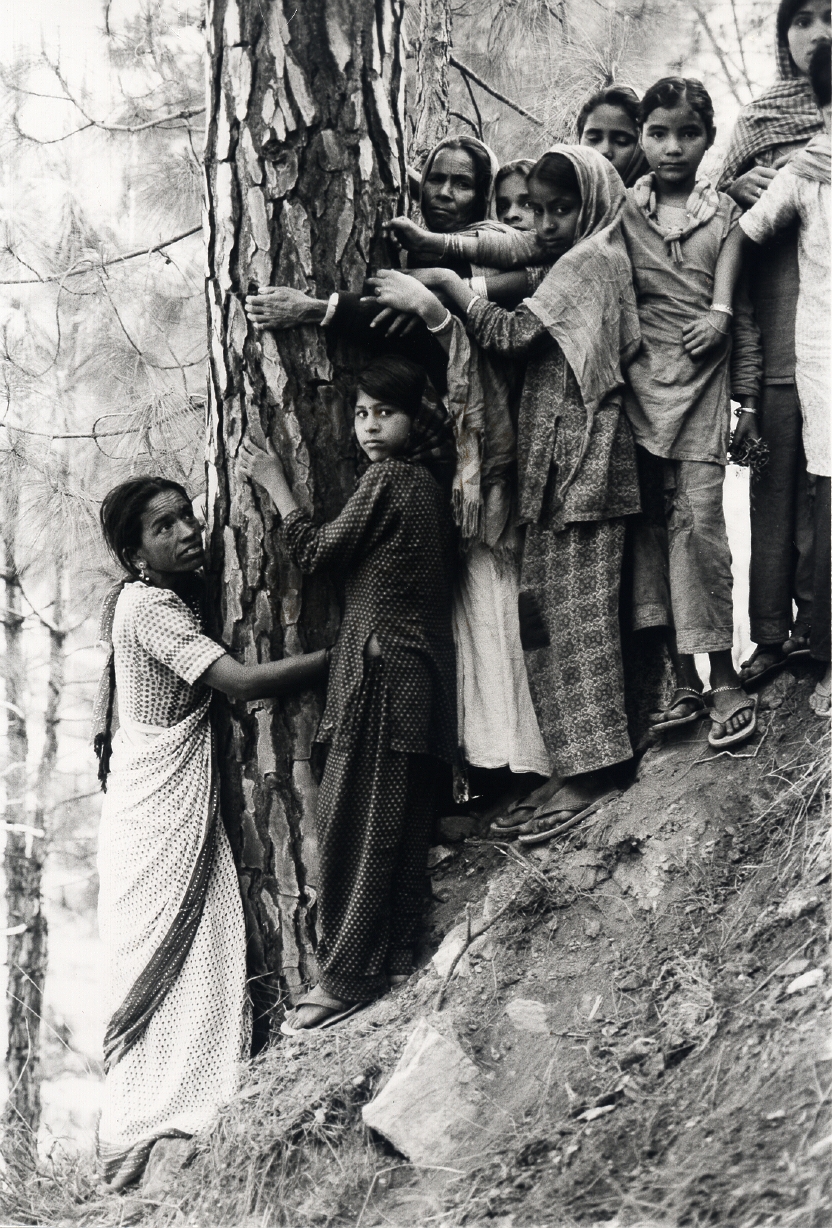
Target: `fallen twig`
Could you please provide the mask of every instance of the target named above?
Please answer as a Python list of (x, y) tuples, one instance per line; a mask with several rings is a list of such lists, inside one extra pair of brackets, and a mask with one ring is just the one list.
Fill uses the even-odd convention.
[(799, 955), (816, 937), (816, 933), (813, 933), (802, 945), (779, 964), (743, 999), (742, 999), (733, 1010), (743, 1006), (762, 988), (792, 959)]
[(725, 750), (719, 751), (707, 757), (694, 761), (691, 767), (700, 764), (712, 762), (717, 758), (726, 755), (735, 759), (753, 759), (757, 757), (762, 746), (769, 732), (769, 727), (767, 727), (764, 732), (756, 748), (752, 753), (742, 753)]
[(483, 934), (498, 920), (505, 915), (515, 901), (518, 892), (515, 892), (503, 906), (490, 918), (474, 930), (472, 925), (470, 904), (466, 906), (467, 922), (466, 937), (463, 945), (451, 962), (438, 991), (435, 1010), (441, 1010), (446, 992), (453, 974), (461, 959), (473, 942)]

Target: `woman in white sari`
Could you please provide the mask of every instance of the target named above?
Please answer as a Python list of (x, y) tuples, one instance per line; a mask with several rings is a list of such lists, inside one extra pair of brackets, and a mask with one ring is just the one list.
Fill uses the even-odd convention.
[(102, 638), (113, 646), (94, 713), (95, 739), (105, 797), (99, 840), (99, 925), (105, 952), (108, 1024), (104, 1042), (106, 1081), (97, 1143), (102, 1176), (111, 1189), (122, 1189), (140, 1176), (159, 1137), (189, 1136), (211, 1125), (219, 1106), (237, 1091), (241, 1059), (247, 1058), (250, 1028), (246, 986), (245, 929), (237, 876), (219, 810), (209, 711), (212, 687), (243, 700), (271, 696), (315, 684), (326, 672), (326, 652), (261, 665), (241, 666), (201, 630), (198, 571), (204, 562), (201, 531), (184, 488), (161, 478), (136, 478), (109, 491), (100, 510), (106, 544), (128, 575), (107, 597), (102, 618)]

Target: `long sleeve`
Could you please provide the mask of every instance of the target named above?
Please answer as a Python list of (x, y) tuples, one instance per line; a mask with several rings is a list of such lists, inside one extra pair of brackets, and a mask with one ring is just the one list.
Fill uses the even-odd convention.
[(510, 269), (544, 262), (545, 258), (533, 232), (520, 231), (509, 228), (499, 230), (489, 227), (477, 230), (477, 252), (475, 264), (497, 269)]
[(508, 311), (491, 302), (481, 299), (476, 299), (470, 304), (465, 323), (469, 334), (485, 351), (507, 357), (519, 357), (527, 355), (534, 346), (550, 336), (540, 320), (522, 304), (514, 312)]
[(369, 549), (385, 526), (389, 513), (387, 494), (387, 461), (370, 465), (353, 495), (336, 519), (321, 526), (314, 525), (308, 513), (300, 509), (289, 514), (283, 522), (283, 535), (288, 550), (303, 573), (312, 574), (330, 568), (344, 571), (350, 568), (358, 554)]
[(760, 329), (757, 323), (749, 295), (747, 273), (742, 273), (738, 282), (734, 297), (733, 342), (731, 357), (731, 391), (734, 399), (741, 401), (748, 397), (759, 397), (762, 385), (763, 367), (763, 354)]

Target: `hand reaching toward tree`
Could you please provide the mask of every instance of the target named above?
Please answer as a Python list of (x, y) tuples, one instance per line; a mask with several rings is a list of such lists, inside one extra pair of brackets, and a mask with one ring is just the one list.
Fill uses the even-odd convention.
[(389, 237), (407, 251), (421, 257), (439, 257), (443, 254), (445, 247), (445, 236), (424, 229), (406, 217), (398, 217), (385, 224), (385, 229)]
[[(432, 328), (441, 324), (447, 315), (447, 310), (432, 291), (420, 281), (406, 273), (396, 270), (379, 270), (375, 276), (368, 279), (368, 283), (373, 289), (374, 295), (363, 300), (367, 302), (375, 302), (383, 307), (421, 317), (428, 326)], [(373, 324), (379, 324), (379, 316)]]
[(245, 439), (242, 444), (238, 459), (238, 471), (241, 475), (263, 487), (271, 497), (281, 516), (284, 516), (298, 507), (287, 478), (283, 464), (272, 443), (268, 441), (265, 450), (249, 439)]
[(245, 310), (250, 321), (259, 328), (282, 330), (306, 324), (319, 324), (326, 313), (327, 303), (313, 298), (305, 293), (291, 287), (279, 286), (260, 287), (256, 294), (247, 295), (245, 302)]

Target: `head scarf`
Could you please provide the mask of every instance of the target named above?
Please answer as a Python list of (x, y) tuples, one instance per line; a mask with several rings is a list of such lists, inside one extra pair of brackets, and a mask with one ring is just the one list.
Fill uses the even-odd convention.
[(807, 141), (823, 129), (823, 121), (808, 78), (800, 74), (795, 65), (784, 37), (782, 41), (778, 38), (776, 46), (777, 82), (743, 109), (734, 128), (718, 186), (723, 191), (741, 174), (752, 168), (760, 155), (781, 145)]
[(621, 231), (621, 216), (627, 196), (622, 180), (610, 162), (590, 146), (556, 145), (548, 152), (560, 154), (571, 162), (577, 176), (582, 199), (573, 246), (560, 257), (526, 306), (539, 318), (561, 349), (577, 381), (587, 414), (583, 443), (575, 464), (558, 491), (562, 498), (577, 473), (588, 448), (596, 412), (606, 397), (624, 383), (622, 368), (635, 353), (641, 341), (631, 265)]
[(476, 227), (482, 224), (488, 214), (489, 207), (493, 194), (494, 181), (499, 168), (499, 162), (493, 151), (486, 145), (474, 137), (464, 133), (455, 133), (443, 138), (428, 154), (421, 171), (420, 180), (420, 202), (423, 198), (424, 186), (436, 157), (440, 151), (464, 137), (467, 142), (477, 148), (486, 158), (490, 167), (490, 174), (483, 188), (483, 210), (481, 216), (472, 218), (470, 222), (457, 233), (475, 232)]

